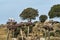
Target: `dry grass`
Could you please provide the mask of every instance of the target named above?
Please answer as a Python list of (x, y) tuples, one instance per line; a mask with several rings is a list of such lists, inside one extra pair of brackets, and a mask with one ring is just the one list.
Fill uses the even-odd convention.
[(0, 28), (0, 40), (6, 40), (7, 34), (7, 28)]

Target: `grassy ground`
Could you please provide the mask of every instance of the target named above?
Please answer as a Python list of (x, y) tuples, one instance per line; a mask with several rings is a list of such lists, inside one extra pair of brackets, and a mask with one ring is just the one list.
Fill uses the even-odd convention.
[[(4, 28), (0, 28), (0, 40), (6, 40), (7, 38), (7, 28), (6, 27)], [(59, 38), (57, 37), (52, 37), (51, 40), (55, 40), (53, 39), (57, 40), (60, 40), (60, 36)], [(12, 38), (8, 39), (11, 40), (11, 39)]]
[(0, 40), (6, 40), (7, 36), (7, 28), (0, 28)]

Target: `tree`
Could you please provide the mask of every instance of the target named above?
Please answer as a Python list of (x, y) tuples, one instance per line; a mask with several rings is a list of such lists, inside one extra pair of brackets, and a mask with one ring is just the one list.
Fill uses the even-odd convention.
[(58, 5), (53, 5), (53, 7), (51, 7), (51, 9), (48, 14), (49, 16), (49, 18), (60, 17), (60, 4), (56, 4)]
[(38, 15), (38, 11), (36, 9), (32, 8), (26, 8), (26, 10), (25, 8), (19, 16), (24, 20), (26, 19), (31, 22), (31, 20), (36, 18)]
[(48, 17), (45, 15), (41, 15), (39, 18), (39, 19), (41, 22), (45, 22), (45, 21)]

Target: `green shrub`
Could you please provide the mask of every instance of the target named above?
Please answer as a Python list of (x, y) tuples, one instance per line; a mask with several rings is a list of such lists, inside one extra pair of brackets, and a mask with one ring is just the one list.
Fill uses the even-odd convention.
[(60, 34), (60, 30), (56, 30), (55, 32)]
[(52, 32), (51, 31), (50, 36), (54, 36), (54, 33)]

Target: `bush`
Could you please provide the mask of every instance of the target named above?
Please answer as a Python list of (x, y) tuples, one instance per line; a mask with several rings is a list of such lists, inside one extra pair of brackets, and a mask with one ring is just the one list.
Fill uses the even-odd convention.
[(54, 36), (54, 33), (52, 32), (51, 31), (50, 36)]
[(60, 34), (60, 30), (56, 30), (55, 32)]

